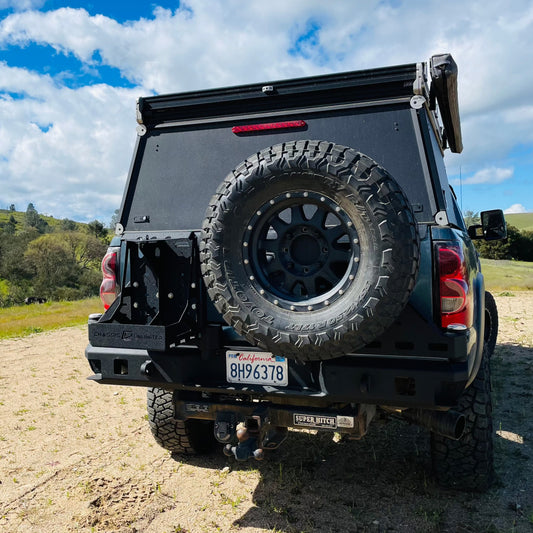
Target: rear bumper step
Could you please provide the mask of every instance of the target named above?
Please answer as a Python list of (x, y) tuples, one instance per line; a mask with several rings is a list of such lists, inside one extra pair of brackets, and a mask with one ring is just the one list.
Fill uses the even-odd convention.
[(280, 402), (299, 402), (298, 405), (327, 405), (333, 402), (340, 402), (423, 408), (448, 408), (453, 406), (467, 383), (469, 371), (467, 362), (450, 363), (442, 360), (422, 360), (361, 356), (347, 356), (331, 360), (300, 363), (289, 359), (289, 382), (287, 387), (230, 383), (226, 382), (226, 362), (223, 354), (229, 346), (210, 357), (203, 357), (199, 348), (184, 346), (171, 352), (155, 352), (138, 349), (121, 349), (88, 345), (86, 355), (94, 375), (88, 378), (103, 384), (156, 387), (172, 390), (192, 390), (241, 398), (245, 396)]

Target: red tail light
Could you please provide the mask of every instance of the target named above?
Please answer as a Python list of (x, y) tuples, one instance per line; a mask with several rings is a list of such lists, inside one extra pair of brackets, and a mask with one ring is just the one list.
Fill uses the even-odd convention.
[(103, 279), (100, 288), (100, 297), (106, 311), (117, 298), (119, 291), (119, 287), (117, 283), (117, 276), (116, 272), (118, 261), (118, 249), (114, 249), (110, 248), (102, 260), (102, 269)]
[(439, 278), (439, 290), (441, 323), (442, 327), (448, 327), (454, 325), (462, 325), (471, 328), (473, 321), (473, 296), (470, 284), (469, 274), (462, 247), (458, 244), (448, 243), (438, 243), (436, 247)]

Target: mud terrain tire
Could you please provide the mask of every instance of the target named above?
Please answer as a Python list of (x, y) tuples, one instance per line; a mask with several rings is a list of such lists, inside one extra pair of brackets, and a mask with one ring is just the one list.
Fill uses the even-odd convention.
[(213, 422), (193, 419), (183, 421), (174, 419), (173, 394), (169, 391), (157, 388), (148, 388), (147, 393), (147, 402), (148, 420), (151, 431), (157, 443), (171, 453), (193, 455), (206, 453), (212, 450), (215, 443), (213, 431)]
[(498, 329), (499, 325), (498, 318), (498, 312), (495, 300), (490, 292), (486, 291), (485, 294), (485, 325), (484, 336), (485, 348), (490, 359), (494, 351), (497, 339)]
[(305, 360), (327, 359), (347, 354), (371, 342), (391, 325), (403, 309), (415, 284), (419, 260), (419, 240), (415, 219), (409, 202), (395, 180), (372, 159), (350, 148), (323, 141), (295, 141), (272, 146), (252, 156), (237, 166), (219, 187), (207, 210), (200, 247), (201, 268), (209, 295), (226, 322), (251, 343), (279, 355)]
[(453, 440), (435, 434), (431, 435), (431, 447), (433, 466), (437, 479), (442, 486), (465, 491), (483, 492), (489, 489), (493, 481), (494, 474), (493, 467), (493, 432), (490, 375), (490, 363), (487, 351), (484, 349), (481, 365), (474, 381), (461, 395), (458, 406), (454, 409), (466, 415), (466, 425), (464, 435), (458, 440)]

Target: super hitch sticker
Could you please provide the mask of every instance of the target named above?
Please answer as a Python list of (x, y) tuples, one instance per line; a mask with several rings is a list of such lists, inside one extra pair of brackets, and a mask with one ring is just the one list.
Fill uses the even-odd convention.
[(322, 428), (337, 429), (337, 418), (334, 416), (322, 416), (302, 414), (293, 414), (293, 421), (295, 426), (315, 428)]
[(327, 416), (303, 414), (293, 414), (293, 422), (294, 426), (322, 429), (353, 428), (354, 426), (354, 418), (350, 416)]

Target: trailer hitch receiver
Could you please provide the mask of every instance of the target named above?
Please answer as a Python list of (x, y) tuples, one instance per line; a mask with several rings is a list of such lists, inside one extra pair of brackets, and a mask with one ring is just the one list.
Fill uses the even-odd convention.
[(254, 415), (246, 418), (244, 422), (240, 422), (236, 428), (237, 445), (226, 444), (224, 448), (224, 454), (227, 456), (233, 456), (239, 461), (244, 461), (253, 457), (257, 460), (262, 460), (265, 455), (265, 449), (271, 450), (276, 448), (287, 438), (287, 428), (271, 426), (267, 419), (265, 419), (258, 415)]

